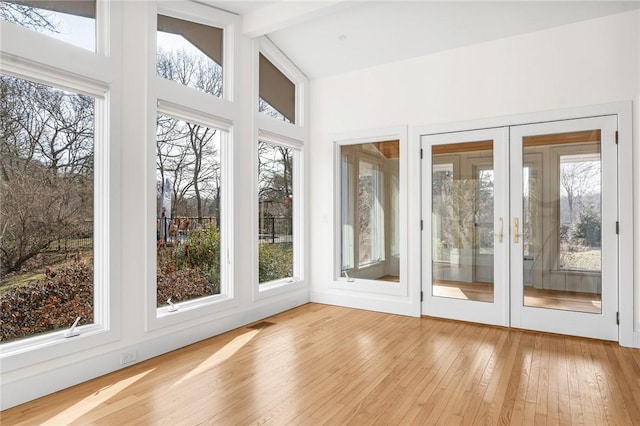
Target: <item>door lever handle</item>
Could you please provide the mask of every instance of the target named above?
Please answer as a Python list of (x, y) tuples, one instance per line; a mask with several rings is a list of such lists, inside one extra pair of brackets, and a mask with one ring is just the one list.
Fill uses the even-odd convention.
[(513, 243), (517, 244), (519, 241), (519, 221), (517, 217), (514, 217), (513, 220)]
[(502, 243), (503, 241), (504, 234), (503, 233), (503, 219), (501, 216), (498, 220), (498, 231), (495, 235), (497, 238), (499, 243)]

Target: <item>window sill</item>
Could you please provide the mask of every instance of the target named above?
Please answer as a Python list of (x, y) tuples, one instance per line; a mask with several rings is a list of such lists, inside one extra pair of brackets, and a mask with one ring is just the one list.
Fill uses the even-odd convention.
[(305, 287), (305, 283), (302, 279), (295, 277), (289, 277), (287, 278), (281, 279), (258, 284), (257, 289), (254, 293), (254, 300), (259, 300), (290, 292), (299, 290)]
[(90, 349), (94, 347), (117, 341), (120, 337), (120, 332), (109, 330), (94, 324), (75, 328), (79, 335), (67, 338), (64, 336), (68, 329), (64, 329), (43, 335), (12, 342), (3, 343), (0, 348), (1, 371), (4, 373), (72, 354)]

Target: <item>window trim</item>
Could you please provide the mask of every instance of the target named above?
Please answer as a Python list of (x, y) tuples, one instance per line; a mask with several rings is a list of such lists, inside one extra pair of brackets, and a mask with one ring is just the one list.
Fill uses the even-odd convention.
[[(259, 128), (265, 128), (261, 121), (281, 123), (285, 127), (296, 127), (303, 128), (307, 127), (306, 104), (307, 100), (306, 97), (308, 82), (307, 78), (267, 37), (261, 37), (255, 42), (254, 53), (254, 65), (255, 75), (253, 76), (255, 89), (254, 88), (253, 106), (258, 123)], [(295, 123), (289, 123), (267, 115), (258, 110), (259, 88), (259, 54), (261, 54), (268, 60), (286, 77), (295, 85)], [(301, 136), (297, 140), (304, 140)]]
[[(211, 6), (190, 1), (170, 2), (158, 2), (148, 9), (147, 77), (148, 85), (147, 111), (146, 178), (147, 208), (145, 216), (148, 220), (145, 241), (146, 268), (145, 291), (145, 331), (149, 332), (187, 321), (195, 320), (206, 322), (209, 315), (240, 306), (236, 296), (234, 276), (234, 219), (231, 213), (234, 205), (233, 183), (236, 124), (240, 118), (240, 110), (235, 104), (238, 91), (236, 58), (240, 56), (240, 46), (236, 41), (240, 39), (240, 17)], [(226, 141), (221, 140), (221, 164), (223, 175), (222, 189), (223, 193), (221, 209), (222, 215), (220, 230), (227, 237), (220, 244), (226, 244), (226, 258), (221, 258), (221, 273), (223, 266), (227, 268), (226, 279), (221, 277), (221, 295), (213, 295), (176, 304), (181, 309), (170, 313), (165, 307), (157, 308), (156, 295), (157, 269), (155, 220), (149, 220), (157, 215), (155, 204), (156, 182), (156, 154), (155, 150), (156, 136), (156, 119), (159, 114), (166, 114), (176, 118), (216, 128), (226, 133)], [(158, 76), (156, 71), (157, 35), (157, 14), (195, 22), (223, 29), (223, 98), (208, 94)]]
[[(356, 131), (331, 136), (334, 146), (334, 217), (334, 262), (333, 281), (329, 284), (329, 288), (364, 293), (384, 294), (392, 296), (407, 297), (409, 293), (408, 266), (408, 240), (407, 236), (409, 231), (407, 216), (409, 210), (408, 197), (408, 178), (409, 174), (408, 165), (408, 132), (406, 126), (396, 126), (379, 129)], [(398, 217), (400, 221), (399, 227), (400, 237), (399, 241), (400, 253), (400, 282), (393, 282), (352, 277), (348, 278), (341, 275), (342, 258), (341, 253), (342, 248), (341, 225), (342, 199), (341, 182), (341, 146), (389, 141), (398, 140), (400, 145), (399, 168), (399, 206)]]
[(300, 141), (260, 130), (256, 141), (254, 153), (257, 160), (257, 147), (260, 140), (272, 145), (284, 147), (291, 149), (293, 153), (293, 168), (292, 172), (293, 184), (293, 200), (292, 218), (293, 242), (293, 276), (260, 283), (258, 273), (259, 248), (258, 227), (258, 189), (257, 184), (258, 178), (257, 161), (255, 163), (255, 187), (254, 230), (254, 256), (256, 260), (254, 270), (254, 300), (258, 300), (263, 298), (304, 287), (305, 281), (305, 269), (304, 260), (305, 256), (304, 209), (305, 204), (304, 195), (304, 177), (303, 172), (304, 144)]
[(172, 86), (177, 86), (190, 92), (197, 90), (173, 81), (165, 79), (157, 75), (156, 69), (157, 41), (157, 16), (162, 15), (218, 28), (223, 30), (223, 44), (222, 48), (223, 62), (222, 66), (223, 88), (221, 97), (203, 93), (202, 94), (220, 101), (233, 102), (235, 98), (235, 67), (237, 31), (239, 26), (239, 17), (211, 6), (196, 3), (192, 1), (170, 2), (158, 2), (156, 9), (153, 14), (153, 23), (152, 27), (153, 35), (150, 39), (149, 53), (152, 59), (153, 78), (159, 86), (161, 80)]
[[(63, 338), (64, 330), (24, 339), (11, 346), (0, 345), (1, 370), (3, 374), (121, 340), (121, 317), (113, 314), (121, 311), (121, 262), (120, 258), (121, 236), (117, 230), (121, 229), (120, 194), (116, 191), (121, 185), (120, 167), (121, 135), (121, 46), (122, 34), (110, 28), (118, 28), (121, 21), (121, 5), (117, 2), (98, 0), (96, 21), (96, 51), (92, 52), (40, 33), (4, 21), (0, 27), (0, 36), (3, 40), (0, 55), (0, 70), (9, 75), (96, 98), (94, 149), (96, 155), (103, 151), (103, 158), (97, 158), (102, 167), (101, 177), (94, 174), (94, 201), (103, 211), (103, 223), (94, 227), (94, 237), (103, 239), (104, 262), (94, 264), (94, 278), (99, 268), (103, 275), (100, 280), (94, 279), (94, 317), (102, 317), (90, 325), (79, 327), (80, 335), (69, 339)], [(96, 285), (103, 285), (99, 290)]]
[[(203, 317), (209, 314), (236, 306), (238, 302), (234, 299), (233, 270), (233, 219), (231, 206), (233, 206), (232, 177), (233, 173), (232, 137), (233, 128), (232, 124), (223, 118), (212, 116), (190, 108), (159, 100), (154, 119), (159, 115), (169, 116), (181, 120), (221, 130), (220, 143), (221, 191), (222, 195), (220, 209), (221, 215), (220, 222), (221, 244), (220, 253), (220, 294), (212, 295), (180, 302), (174, 304), (179, 309), (175, 311), (169, 311), (168, 306), (157, 307), (157, 259), (156, 250), (148, 250), (150, 259), (148, 271), (149, 283), (146, 287), (147, 292), (146, 297), (146, 320), (145, 331), (151, 331), (182, 322)], [(149, 247), (155, 247), (156, 234), (155, 220), (149, 220), (148, 237)], [(149, 178), (154, 190), (149, 196), (155, 200), (156, 165), (155, 160), (156, 153), (155, 148), (149, 150), (152, 155), (153, 166), (152, 170), (153, 180)], [(155, 201), (148, 205), (153, 206), (150, 210), (154, 218), (158, 215), (155, 209)], [(154, 132), (154, 147), (156, 137)]]

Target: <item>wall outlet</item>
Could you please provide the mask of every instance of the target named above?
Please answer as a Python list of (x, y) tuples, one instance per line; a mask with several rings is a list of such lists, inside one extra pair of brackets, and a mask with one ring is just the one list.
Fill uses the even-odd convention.
[(121, 353), (120, 364), (122, 365), (134, 362), (136, 359), (136, 352), (134, 351), (129, 351), (131, 352), (127, 352)]

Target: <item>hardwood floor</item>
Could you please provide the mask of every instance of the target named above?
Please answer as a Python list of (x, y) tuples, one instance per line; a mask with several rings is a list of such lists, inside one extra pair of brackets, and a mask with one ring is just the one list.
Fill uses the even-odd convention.
[(101, 424), (105, 425), (144, 424), (188, 425), (211, 424), (394, 424), (640, 424), (640, 350), (619, 347), (617, 343), (508, 329), (430, 318), (414, 318), (315, 304), (309, 304), (269, 318), (254, 328), (244, 327), (99, 378), (1, 413), (1, 424)]

